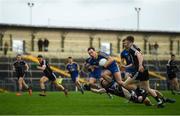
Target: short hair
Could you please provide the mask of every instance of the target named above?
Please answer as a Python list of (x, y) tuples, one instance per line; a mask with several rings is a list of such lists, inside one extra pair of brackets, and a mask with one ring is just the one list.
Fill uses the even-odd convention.
[(16, 57), (21, 56), (21, 54), (17, 54)]
[(36, 56), (39, 58), (43, 58), (43, 56), (41, 55)]
[(72, 59), (72, 57), (68, 57), (68, 59)]
[(90, 47), (86, 50), (88, 51), (92, 49), (94, 52), (95, 50), (95, 48), (94, 47)]
[(132, 36), (127, 36), (126, 40), (132, 42), (133, 44), (134, 40), (134, 37)]

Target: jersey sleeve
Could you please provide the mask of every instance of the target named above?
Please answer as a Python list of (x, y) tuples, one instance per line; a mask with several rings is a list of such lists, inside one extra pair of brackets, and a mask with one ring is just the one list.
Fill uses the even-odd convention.
[(109, 57), (109, 55), (104, 52), (99, 52), (99, 54), (98, 54), (100, 57), (108, 59)]
[(125, 58), (123, 53), (122, 51), (120, 55), (121, 59)]
[(130, 49), (130, 52), (136, 56), (137, 56), (138, 52), (139, 53), (141, 52), (137, 50), (137, 47), (136, 49), (133, 45)]

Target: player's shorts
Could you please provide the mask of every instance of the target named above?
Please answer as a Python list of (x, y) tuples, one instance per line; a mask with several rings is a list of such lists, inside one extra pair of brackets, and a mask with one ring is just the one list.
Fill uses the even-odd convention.
[(168, 79), (171, 80), (175, 78), (176, 78), (176, 73), (171, 73), (169, 74), (168, 75)]
[(19, 80), (20, 77), (24, 77), (25, 76), (25, 72), (16, 72), (16, 76)]
[(127, 67), (125, 71), (130, 74), (132, 74), (136, 72), (135, 68), (133, 67), (128, 67), (128, 69)]
[(149, 74), (147, 69), (145, 69), (144, 72), (139, 72), (139, 71), (132, 74), (132, 78), (135, 78), (135, 80), (144, 81), (150, 80), (149, 79)]
[(114, 62), (106, 68), (113, 74), (120, 71), (119, 68), (119, 67), (116, 62)]
[(72, 72), (71, 74), (71, 78), (73, 82), (76, 82), (76, 78), (77, 79), (79, 74), (77, 73), (79, 72)]
[(96, 69), (92, 72), (89, 73), (89, 77), (92, 78), (99, 79), (101, 76), (101, 69), (97, 68), (99, 69)]
[(55, 81), (57, 76), (56, 76), (54, 72), (50, 73), (44, 73), (43, 76), (45, 76), (51, 81)]

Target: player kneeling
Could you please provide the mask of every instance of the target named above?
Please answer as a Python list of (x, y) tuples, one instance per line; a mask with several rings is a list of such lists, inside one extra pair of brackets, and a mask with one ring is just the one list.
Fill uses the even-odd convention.
[(67, 94), (67, 89), (64, 88), (61, 84), (62, 79), (61, 78), (57, 78), (55, 74), (51, 69), (48, 63), (45, 59), (44, 60), (42, 55), (38, 55), (38, 60), (40, 64), (40, 66), (37, 66), (37, 68), (43, 71), (43, 75), (40, 80), (40, 87), (42, 92), (38, 95), (42, 96), (46, 96), (45, 86), (45, 82), (50, 81), (48, 80), (52, 81), (52, 82), (58, 89), (63, 91), (66, 96), (67, 96), (68, 92)]

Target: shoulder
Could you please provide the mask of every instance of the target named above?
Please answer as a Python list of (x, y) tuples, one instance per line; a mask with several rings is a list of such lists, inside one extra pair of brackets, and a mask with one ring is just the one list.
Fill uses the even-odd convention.
[(13, 62), (13, 65), (17, 64), (17, 60)]
[(78, 65), (78, 63), (77, 62), (73, 62), (74, 65)]
[(110, 56), (104, 52), (100, 52), (102, 51), (98, 52), (98, 56), (105, 57), (106, 58)]

